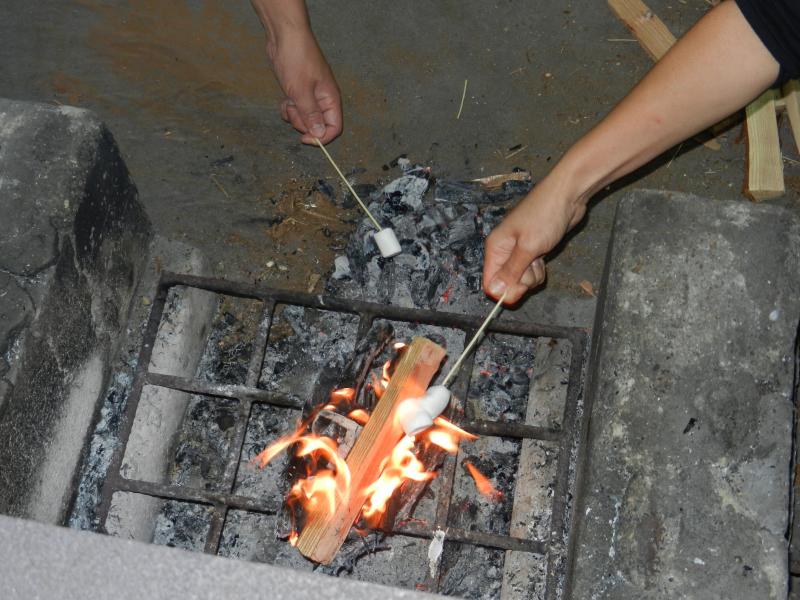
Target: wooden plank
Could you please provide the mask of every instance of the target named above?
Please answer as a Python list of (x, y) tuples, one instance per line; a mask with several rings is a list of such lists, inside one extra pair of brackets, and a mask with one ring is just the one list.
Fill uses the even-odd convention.
[(800, 153), (800, 80), (789, 80), (783, 87), (783, 98), (787, 115), (788, 115), (793, 135), (798, 153)]
[[(675, 37), (668, 29), (661, 19), (640, 0), (607, 0), (610, 8), (632, 33), (649, 56), (656, 62), (663, 57), (676, 41)], [(694, 136), (696, 140), (708, 148), (714, 150), (719, 150), (722, 146), (714, 139), (701, 139), (702, 136)]]
[(652, 59), (656, 62), (662, 58), (676, 41), (675, 37), (667, 28), (661, 19), (657, 16), (640, 0), (608, 0), (608, 4), (615, 14), (633, 34)]
[(381, 463), (391, 452), (404, 434), (395, 418), (396, 409), (404, 399), (423, 396), (446, 354), (443, 348), (425, 338), (416, 337), (406, 350), (390, 380), (389, 384), (357, 440), (346, 461), (351, 474), (351, 489), (349, 501), (339, 503), (333, 514), (319, 513), (308, 515), (306, 523), (299, 537), (297, 547), (304, 556), (319, 563), (328, 564), (333, 560), (366, 501), (366, 488), (379, 477)]
[(775, 102), (778, 96), (777, 91), (771, 88), (746, 107), (746, 123), (748, 152), (747, 179), (744, 193), (754, 201), (760, 201), (782, 195), (785, 191), (783, 176), (783, 166), (779, 140)]

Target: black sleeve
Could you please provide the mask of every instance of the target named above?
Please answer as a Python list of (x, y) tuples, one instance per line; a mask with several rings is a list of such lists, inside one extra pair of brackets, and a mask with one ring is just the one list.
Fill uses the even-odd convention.
[(800, 0), (736, 0), (737, 5), (747, 21), (765, 46), (780, 65), (779, 83), (800, 76)]

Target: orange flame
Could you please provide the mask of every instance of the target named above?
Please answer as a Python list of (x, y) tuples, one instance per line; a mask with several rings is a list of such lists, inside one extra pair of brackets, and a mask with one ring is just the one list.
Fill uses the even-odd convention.
[(382, 369), (382, 377), (381, 384), (384, 390), (388, 387), (391, 376), (389, 371), (391, 366), (391, 361), (387, 360)]
[[(307, 515), (314, 514), (324, 517), (333, 513), (339, 504), (348, 502), (351, 492), (351, 475), (347, 463), (337, 454), (338, 446), (335, 440), (309, 432), (310, 426), (320, 409), (316, 408), (295, 432), (276, 441), (256, 456), (253, 461), (263, 468), (279, 454), (293, 446), (294, 455), (305, 460), (306, 477), (298, 480), (287, 494), (287, 505), (301, 505)], [(365, 489), (367, 499), (361, 512), (367, 523), (376, 526), (385, 512), (392, 496), (407, 481), (425, 482), (435, 478), (437, 473), (428, 471), (416, 455), (421, 446), (434, 445), (453, 454), (457, 453), (461, 441), (478, 439), (476, 435), (466, 432), (441, 416), (434, 420), (434, 426), (420, 436), (418, 445), (413, 437), (407, 436), (400, 440), (389, 455), (380, 464), (380, 476)], [(322, 409), (342, 413), (351, 407), (357, 391), (352, 388), (340, 388), (331, 393), (329, 402)], [(379, 399), (389, 385), (393, 363), (390, 359), (382, 366), (379, 377), (373, 372), (371, 386)], [(464, 463), (475, 480), (479, 490), (484, 494), (496, 500), (503, 496), (472, 464)], [(367, 411), (357, 408), (346, 414), (351, 419), (365, 426), (371, 416)], [(295, 514), (292, 510), (292, 530), (287, 541), (294, 547), (298, 542), (299, 536), (294, 523)], [(402, 343), (394, 343), (395, 351), (400, 352), (407, 346)]]
[(365, 410), (361, 409), (356, 409), (347, 414), (350, 419), (362, 425), (366, 425), (369, 418), (369, 414)]
[(464, 462), (464, 463), (475, 482), (477, 488), (480, 493), (492, 501), (499, 501), (503, 496), (502, 492), (498, 491), (491, 483), (474, 465), (469, 462)]
[(426, 436), (429, 442), (454, 455), (458, 450), (458, 440), (453, 437), (449, 432), (441, 429), (432, 429)]
[(406, 480), (424, 481), (436, 478), (436, 473), (426, 472), (424, 464), (418, 460), (412, 451), (415, 443), (413, 437), (405, 435), (395, 447), (390, 456), (381, 463), (381, 476), (367, 488), (368, 497), (363, 509), (364, 518), (372, 519), (385, 512), (388, 501), (394, 493)]
[(460, 428), (445, 418), (441, 416), (434, 419), (434, 424), (437, 426), (447, 430), (459, 438), (462, 438), (468, 440), (474, 440), (478, 439), (478, 436), (470, 433)]
[(343, 388), (335, 390), (331, 393), (331, 399), (332, 403), (337, 403), (343, 401), (352, 401), (355, 396), (355, 389), (351, 388)]

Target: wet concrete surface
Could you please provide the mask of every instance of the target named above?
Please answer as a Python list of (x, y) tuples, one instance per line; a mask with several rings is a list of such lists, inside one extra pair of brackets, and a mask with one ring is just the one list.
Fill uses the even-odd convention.
[[(0, 11), (0, 96), (78, 105), (94, 110), (113, 130), (157, 233), (197, 246), (209, 256), (214, 275), (303, 289), (320, 285), (334, 265), (329, 237), (321, 233), (340, 213), (297, 215), (292, 196), (304, 197), (315, 181), (323, 177), (340, 189), (319, 150), (298, 144), (295, 132), (281, 121), (276, 108), (281, 94), (267, 66), (262, 29), (248, 2), (80, 0), (71, 2), (8, 0)], [(355, 177), (361, 183), (378, 183), (399, 176), (398, 170), (384, 171), (382, 166), (401, 154), (431, 167), (437, 176), (452, 179), (479, 177), (523, 167), (539, 180), (569, 145), (599, 120), (650, 67), (650, 59), (602, 1), (590, 5), (568, 2), (407, 2), (333, 3), (309, 1), (314, 27), (342, 88), (345, 111), (345, 134), (330, 147), (346, 172), (363, 168)], [(598, 288), (617, 196), (617, 190), (593, 207), (586, 222), (551, 262), (548, 289), (526, 301), (525, 315), (589, 326), (595, 302), (578, 284), (587, 280)], [(742, 202), (745, 150), (738, 124), (720, 138), (721, 151), (685, 143), (620, 187), (661, 188)], [(657, 0), (649, 4), (675, 34), (682, 33), (711, 7), (705, 0)], [(784, 123), (783, 132), (788, 195), (775, 203), (797, 208), (800, 171), (797, 152)], [(465, 78), (469, 82), (462, 117), (455, 119)], [(356, 214), (344, 212), (352, 222), (336, 226), (346, 232), (354, 227)], [(557, 310), (564, 300), (575, 309)]]

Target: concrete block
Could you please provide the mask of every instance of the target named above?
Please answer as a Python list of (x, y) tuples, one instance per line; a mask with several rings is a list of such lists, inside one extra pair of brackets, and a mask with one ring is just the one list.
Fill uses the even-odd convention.
[(787, 540), (793, 412), (793, 380), (800, 299), (800, 226), (792, 213), (774, 206), (714, 201), (667, 192), (636, 191), (621, 202), (616, 219), (596, 327), (588, 399), (590, 410), (588, 459), (581, 472), (580, 499), (576, 506), (575, 555), (570, 581), (572, 598), (672, 598), (785, 599), (788, 591)]
[(84, 110), (0, 99), (0, 286), (0, 412), (0, 512), (54, 522), (62, 520), (69, 497), (68, 492), (98, 400), (105, 387), (109, 363), (115, 353), (147, 251), (152, 230), (112, 135), (96, 117)]
[(272, 600), (355, 600), (379, 598), (390, 600), (408, 600), (443, 597), (434, 595), (274, 567), (267, 565), (216, 557), (85, 532), (81, 532), (0, 516), (0, 579), (3, 583), (3, 598), (9, 600), (49, 599), (68, 600), (131, 600), (143, 598), (154, 600), (184, 598), (199, 600), (268, 598)]

